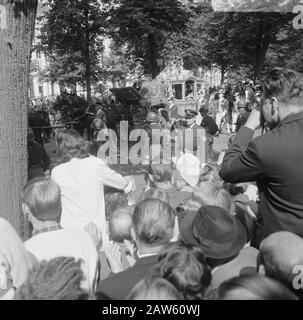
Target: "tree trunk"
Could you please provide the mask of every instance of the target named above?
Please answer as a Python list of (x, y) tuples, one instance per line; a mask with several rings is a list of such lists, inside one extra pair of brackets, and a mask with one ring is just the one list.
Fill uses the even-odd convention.
[(221, 67), (220, 72), (221, 70), (221, 83), (222, 85), (224, 81), (225, 71), (226, 71), (224, 67)]
[(13, 1), (0, 0), (0, 202), (1, 208), (0, 215), (9, 221), (19, 233), (22, 237), (26, 236), (27, 225), (24, 220), (21, 209), (21, 199), (22, 189), (27, 180), (27, 109), (29, 101), (28, 95), (30, 64), (30, 53), (34, 29), (37, 5), (37, 0), (24, 0), (15, 5)]
[(89, 12), (89, 5), (87, 0), (86, 2), (85, 13), (86, 33), (85, 37), (86, 37), (85, 45), (86, 49), (85, 58), (85, 65), (86, 71), (85, 69), (86, 79), (87, 100), (87, 101), (90, 105), (92, 101), (91, 90), (91, 68), (90, 49), (90, 41)]
[(71, 93), (77, 95), (77, 82), (76, 82), (72, 84), (71, 87)]
[(157, 45), (154, 36), (151, 34), (149, 34), (148, 39), (149, 48), (150, 66), (150, 70), (153, 78), (155, 78), (158, 74), (157, 55)]
[(91, 66), (90, 62), (87, 62), (86, 65), (86, 82), (87, 96), (87, 100), (89, 104), (90, 104), (92, 100), (91, 89), (91, 69), (90, 71)]
[(256, 56), (256, 60), (254, 76), (254, 80), (256, 80), (256, 78), (260, 77), (265, 61), (266, 55), (267, 52), (270, 44), (270, 35), (268, 30), (267, 30), (265, 36), (263, 33), (261, 36), (259, 41), (257, 45)]

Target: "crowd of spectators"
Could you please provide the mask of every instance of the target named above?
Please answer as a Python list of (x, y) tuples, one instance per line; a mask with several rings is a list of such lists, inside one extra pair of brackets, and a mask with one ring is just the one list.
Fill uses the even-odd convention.
[[(298, 300), (302, 297), (301, 274), (303, 266), (303, 175), (301, 171), (303, 160), (303, 76), (291, 70), (274, 68), (264, 79), (264, 101), (262, 107), (253, 109), (245, 124), (233, 138), (219, 163), (202, 164), (193, 154), (185, 153), (173, 164), (149, 164), (145, 185), (136, 203), (131, 202), (129, 196), (137, 189), (132, 177), (124, 177), (111, 169), (101, 160), (89, 154), (84, 140), (75, 131), (66, 129), (56, 135), (56, 142), (63, 162), (53, 169), (50, 177), (31, 179), (24, 188), (22, 202), (23, 213), (33, 229), (31, 238), (23, 242), (8, 221), (0, 218), (0, 299), (43, 300), (82, 300), (87, 299), (118, 300)], [(253, 139), (254, 132), (262, 123), (262, 114), (271, 129), (265, 134)], [(111, 192), (104, 193), (105, 188), (110, 188)]]

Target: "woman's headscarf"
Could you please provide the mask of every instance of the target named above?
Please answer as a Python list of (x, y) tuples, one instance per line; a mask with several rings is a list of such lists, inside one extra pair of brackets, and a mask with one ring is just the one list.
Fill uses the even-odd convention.
[(13, 288), (17, 288), (26, 280), (27, 274), (31, 267), (33, 267), (35, 263), (35, 258), (28, 253), (25, 249), (21, 239), (18, 235), (14, 229), (6, 219), (0, 218), (0, 292), (9, 289), (9, 284), (12, 284)]

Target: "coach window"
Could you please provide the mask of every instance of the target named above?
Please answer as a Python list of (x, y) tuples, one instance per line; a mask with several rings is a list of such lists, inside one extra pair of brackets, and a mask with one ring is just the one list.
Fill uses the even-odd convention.
[(172, 86), (174, 97), (177, 100), (182, 100), (183, 98), (183, 86), (180, 82), (180, 84), (173, 84)]

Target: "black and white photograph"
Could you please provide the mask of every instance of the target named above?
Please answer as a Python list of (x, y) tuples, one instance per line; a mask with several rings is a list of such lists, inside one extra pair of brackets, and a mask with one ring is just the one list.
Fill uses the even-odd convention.
[(95, 300), (94, 316), (85, 319), (120, 319), (189, 316), (193, 319), (204, 315), (203, 303), (226, 300), (303, 300), (303, 0), (4, 0), (0, 0), (0, 300)]

